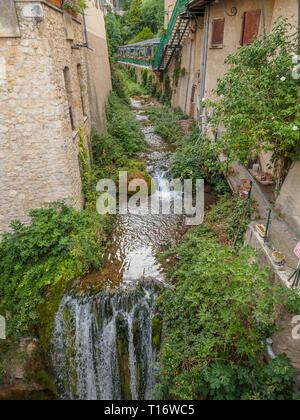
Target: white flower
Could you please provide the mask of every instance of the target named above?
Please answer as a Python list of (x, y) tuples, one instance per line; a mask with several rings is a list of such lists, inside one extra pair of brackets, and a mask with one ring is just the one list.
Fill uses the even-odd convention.
[(293, 131), (297, 131), (298, 129), (297, 125), (296, 127), (295, 125), (293, 128)]
[(204, 96), (202, 99), (202, 101), (203, 103), (206, 99)]
[(284, 77), (282, 77), (279, 79), (283, 82), (286, 81), (286, 77), (282, 76)]

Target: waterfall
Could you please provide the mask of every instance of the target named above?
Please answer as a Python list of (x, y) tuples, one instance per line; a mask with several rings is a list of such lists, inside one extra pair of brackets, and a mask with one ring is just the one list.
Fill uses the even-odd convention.
[(156, 294), (155, 287), (140, 286), (135, 290), (116, 292), (102, 292), (95, 296), (86, 296), (82, 298), (73, 294), (67, 295), (63, 298), (56, 316), (52, 342), (52, 361), (60, 393), (61, 399), (98, 400), (137, 400), (150, 399), (155, 383), (154, 365), (161, 338), (161, 321), (155, 314), (155, 302)]

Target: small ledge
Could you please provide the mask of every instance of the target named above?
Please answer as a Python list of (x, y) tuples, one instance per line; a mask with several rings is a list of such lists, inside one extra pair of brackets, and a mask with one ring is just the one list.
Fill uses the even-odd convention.
[[(45, 5), (62, 14), (66, 13), (66, 11), (62, 9), (61, 9), (49, 2), (45, 0), (15, 0), (15, 3), (40, 3)], [(82, 24), (82, 22), (80, 19), (73, 17), (75, 16), (70, 15), (74, 21), (75, 21), (80, 24)]]

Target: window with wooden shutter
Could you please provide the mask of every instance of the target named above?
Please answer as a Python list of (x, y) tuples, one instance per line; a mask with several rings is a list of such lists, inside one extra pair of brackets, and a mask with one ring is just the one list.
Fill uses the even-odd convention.
[(225, 24), (225, 20), (226, 19), (222, 18), (220, 19), (213, 19), (212, 24), (212, 32), (211, 47), (214, 48), (223, 48), (224, 30)]
[(241, 37), (241, 45), (250, 45), (258, 34), (259, 32), (260, 19), (261, 15), (261, 10), (257, 10), (253, 11), (245, 12), (243, 16), (242, 32)]

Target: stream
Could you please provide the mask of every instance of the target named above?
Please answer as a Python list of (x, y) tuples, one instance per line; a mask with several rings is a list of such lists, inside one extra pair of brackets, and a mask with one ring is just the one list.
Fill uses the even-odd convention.
[[(157, 251), (163, 246), (177, 242), (187, 230), (182, 216), (161, 214), (144, 216), (129, 214), (117, 216), (110, 244), (105, 254), (102, 272), (93, 272), (85, 279), (87, 283), (103, 285), (105, 291), (92, 295), (87, 293), (82, 297), (75, 293), (64, 296), (56, 315), (52, 343), (52, 363), (56, 378), (61, 399), (98, 400), (150, 400), (155, 384), (155, 363), (161, 342), (162, 320), (156, 315), (155, 308), (156, 297), (165, 284), (164, 268), (156, 259)], [(145, 109), (152, 105), (140, 98), (133, 98), (131, 102), (131, 107), (145, 135), (147, 147), (138, 157), (146, 163), (146, 170), (156, 184), (156, 193), (161, 203), (169, 199), (168, 183), (170, 176), (168, 170), (175, 148), (155, 133), (155, 129), (145, 114)], [(205, 198), (207, 205), (214, 201), (214, 196), (206, 193)]]

